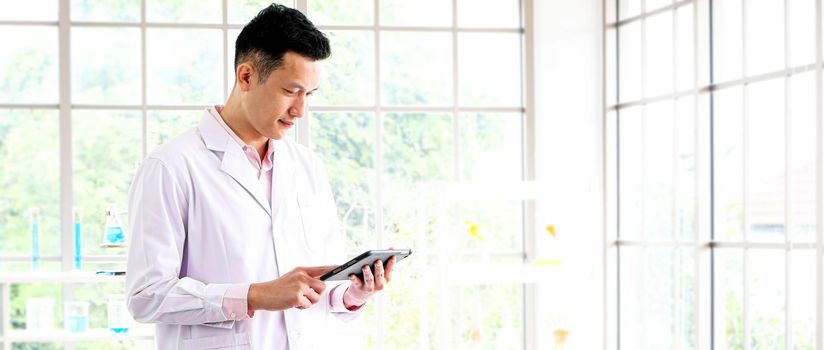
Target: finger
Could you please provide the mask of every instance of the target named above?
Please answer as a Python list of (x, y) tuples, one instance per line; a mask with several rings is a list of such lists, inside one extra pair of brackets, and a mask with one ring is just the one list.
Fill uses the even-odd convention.
[(383, 262), (381, 260), (377, 260), (374, 264), (375, 289), (378, 291), (382, 290), (386, 282), (384, 272)]
[(320, 294), (313, 289), (311, 288), (306, 288), (303, 293), (304, 297), (308, 299), (311, 303), (311, 304), (315, 304), (320, 301), (321, 297)]
[(353, 286), (355, 286), (355, 288), (360, 289), (363, 287), (363, 281), (354, 274), (350, 274), (348, 277)]
[(363, 288), (365, 291), (370, 292), (374, 291), (374, 276), (372, 272), (370, 267), (367, 265), (362, 268), (364, 279), (363, 277), (364, 284), (364, 288)]
[(329, 265), (331, 266), (323, 266), (305, 267), (304, 266), (303, 271), (313, 278), (317, 278), (332, 270), (338, 266)]
[(324, 289), (325, 290), (326, 286), (325, 282), (322, 281), (314, 278), (310, 278), (306, 280), (306, 282), (309, 287), (318, 293), (323, 293)]
[(388, 261), (385, 267), (384, 277), (386, 281), (386, 282), (390, 282), (394, 266), (396, 261), (396, 257), (392, 255)]
[(298, 304), (295, 308), (303, 309), (311, 307), (313, 305), (311, 301), (304, 295), (301, 295), (298, 300)]

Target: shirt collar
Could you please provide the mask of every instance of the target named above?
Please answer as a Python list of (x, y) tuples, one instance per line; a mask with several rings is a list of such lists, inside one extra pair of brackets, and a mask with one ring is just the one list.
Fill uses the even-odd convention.
[[(223, 105), (216, 105), (208, 108), (209, 113), (237, 143), (243, 150), (250, 149), (254, 150), (254, 147), (247, 144), (227, 125), (220, 113), (224, 107)], [(267, 158), (271, 161), (275, 150), (273, 138), (268, 140), (266, 159)]]

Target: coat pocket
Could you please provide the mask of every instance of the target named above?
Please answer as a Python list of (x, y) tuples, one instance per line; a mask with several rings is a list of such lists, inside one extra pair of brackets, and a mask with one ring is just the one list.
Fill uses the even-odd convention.
[(320, 206), (317, 200), (314, 196), (304, 195), (298, 195), (297, 199), (299, 211), (299, 221), (302, 229), (305, 247), (309, 250), (313, 252), (322, 250), (325, 244), (325, 233), (323, 229), (323, 223), (319, 221), (321, 216), (319, 212)]
[(250, 339), (248, 333), (239, 333), (237, 334), (216, 336), (183, 340), (181, 348), (185, 350), (206, 349), (229, 349), (246, 350), (251, 349)]

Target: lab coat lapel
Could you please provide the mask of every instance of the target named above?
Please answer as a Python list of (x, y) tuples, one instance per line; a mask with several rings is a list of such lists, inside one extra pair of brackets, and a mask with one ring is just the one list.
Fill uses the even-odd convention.
[(273, 161), (272, 192), (272, 212), (276, 216), (283, 205), (287, 205), (288, 201), (292, 196), (294, 192), (294, 176), (295, 164), (294, 155), (289, 150), (285, 140), (275, 140), (271, 143), (275, 148)]
[(199, 127), (204, 142), (209, 149), (215, 151), (223, 152), (220, 169), (231, 177), (245, 189), (248, 194), (254, 198), (265, 212), (271, 217), (272, 213), (267, 200), (258, 179), (253, 176), (253, 172), (248, 169), (249, 165), (245, 155), (240, 147), (207, 110), (201, 120)]

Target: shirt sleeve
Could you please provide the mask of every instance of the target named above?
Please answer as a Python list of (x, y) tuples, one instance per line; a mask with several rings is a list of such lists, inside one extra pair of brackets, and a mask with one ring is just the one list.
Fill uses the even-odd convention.
[(230, 320), (237, 320), (235, 321), (250, 319), (254, 314), (254, 310), (248, 309), (248, 293), (250, 285), (248, 284), (240, 284), (238, 285), (233, 285), (228, 288), (227, 289), (223, 299), (223, 311), (225, 316)]
[(186, 231), (185, 226), (187, 205), (185, 193), (176, 182), (171, 171), (159, 159), (146, 158), (138, 171), (129, 192), (129, 217), (131, 226), (126, 278), (127, 309), (138, 322), (189, 325), (204, 325), (222, 328), (231, 328), (236, 320), (229, 317), (234, 308), (230, 306), (230, 315), (225, 314), (223, 307), (228, 295), (229, 305), (235, 305), (233, 301), (245, 285), (248, 293), (248, 285), (207, 283), (188, 277), (180, 277)]
[(347, 281), (334, 287), (334, 289), (329, 293), (330, 297), (330, 311), (334, 313), (354, 313), (360, 310), (365, 304), (358, 306), (353, 306), (349, 308), (346, 307), (343, 298), (346, 291), (351, 283), (352, 282)]

